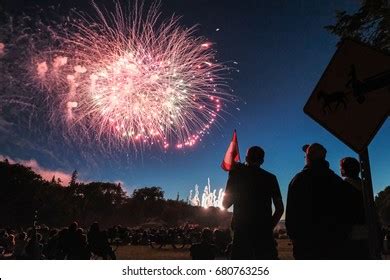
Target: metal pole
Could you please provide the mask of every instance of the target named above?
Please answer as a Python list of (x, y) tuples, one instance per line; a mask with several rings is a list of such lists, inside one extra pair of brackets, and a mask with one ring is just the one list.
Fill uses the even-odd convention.
[(365, 148), (359, 155), (360, 164), (361, 168), (362, 182), (362, 190), (363, 197), (366, 216), (366, 221), (368, 228), (368, 240), (370, 255), (371, 259), (381, 259), (381, 256), (378, 237), (377, 216), (374, 203), (373, 189), (372, 182), (370, 166), (368, 148)]

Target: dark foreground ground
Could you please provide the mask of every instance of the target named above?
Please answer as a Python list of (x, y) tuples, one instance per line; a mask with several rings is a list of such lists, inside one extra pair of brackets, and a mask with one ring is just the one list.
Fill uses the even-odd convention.
[[(166, 246), (160, 249), (154, 249), (149, 246), (122, 246), (117, 248), (116, 252), (118, 259), (127, 260), (164, 260), (187, 259), (191, 259), (188, 247), (185, 249), (174, 249), (170, 246)], [(278, 244), (279, 258), (285, 260), (293, 259), (292, 254), (292, 246), (290, 240), (286, 239), (278, 239)]]

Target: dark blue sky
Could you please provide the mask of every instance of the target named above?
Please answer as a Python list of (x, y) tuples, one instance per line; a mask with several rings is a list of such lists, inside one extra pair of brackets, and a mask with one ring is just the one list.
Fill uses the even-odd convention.
[[(236, 104), (230, 104), (229, 111), (232, 115), (224, 115), (224, 120), (219, 119), (220, 128), (214, 127), (201, 143), (195, 147), (184, 151), (170, 151), (166, 153), (146, 150), (130, 163), (123, 161), (96, 161), (92, 168), (87, 162), (80, 161), (73, 165), (74, 158), (68, 158), (65, 164), (20, 147), (16, 150), (0, 147), (0, 153), (25, 159), (34, 158), (42, 165), (48, 168), (72, 171), (76, 166), (83, 180), (122, 180), (131, 189), (138, 186), (158, 185), (165, 189), (167, 197), (175, 197), (177, 192), (183, 197), (188, 195), (190, 189), (196, 184), (204, 187), (209, 176), (213, 187), (224, 187), (228, 175), (219, 167), (234, 128), (237, 130), (242, 159), (247, 148), (252, 145), (260, 145), (266, 152), (264, 167), (278, 177), (284, 199), (286, 198), (288, 182), (304, 166), (304, 155), (301, 148), (304, 143), (321, 142), (328, 150), (328, 159), (333, 169), (338, 173), (338, 161), (345, 156), (356, 156), (356, 154), (303, 113), (303, 107), (334, 52), (338, 38), (328, 33), (323, 27), (334, 22), (334, 10), (344, 10), (353, 11), (357, 9), (358, 1), (278, 1), (259, 1), (163, 0), (162, 5), (164, 15), (182, 15), (181, 23), (187, 26), (199, 24), (198, 35), (203, 35), (213, 42), (218, 52), (218, 59), (222, 61), (238, 61), (237, 72), (231, 75), (229, 85), (242, 101)], [(374, 189), (375, 193), (390, 184), (390, 168), (389, 155), (390, 125), (387, 121), (370, 146), (370, 151)]]

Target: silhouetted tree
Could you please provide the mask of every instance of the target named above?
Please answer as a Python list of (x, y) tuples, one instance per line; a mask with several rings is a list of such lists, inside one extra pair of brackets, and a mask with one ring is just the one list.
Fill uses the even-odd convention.
[(327, 26), (325, 28), (342, 39), (345, 38), (351, 38), (385, 50), (390, 51), (390, 4), (389, 0), (363, 0), (361, 6), (358, 11), (353, 14), (349, 14), (345, 11), (336, 11), (336, 24)]
[(381, 221), (384, 225), (390, 225), (390, 186), (387, 186), (383, 191), (379, 192), (375, 198), (375, 202), (379, 217), (380, 217)]
[(78, 174), (77, 170), (74, 170), (72, 173), (70, 182), (69, 183), (69, 187), (76, 187), (77, 185), (77, 180)]
[(0, 161), (0, 223), (12, 225), (18, 223), (31, 225), (32, 223), (33, 211), (35, 210), (32, 201), (32, 199), (38, 189), (44, 182), (41, 176), (32, 171), (31, 168), (18, 164), (11, 164), (7, 161)]
[(221, 225), (228, 226), (231, 213), (211, 208), (193, 207), (182, 201), (164, 199), (164, 191), (159, 187), (146, 187), (135, 190), (131, 199), (126, 193), (120, 184), (101, 182), (94, 182), (88, 183), (76, 182), (77, 172), (73, 177), (75, 183), (67, 187), (62, 186), (58, 178), (53, 177), (51, 181), (47, 181), (27, 167), (19, 164), (11, 164), (5, 160), (0, 162), (0, 227), (6, 227), (33, 226), (35, 210), (39, 215), (39, 223), (57, 227), (68, 225), (74, 221), (79, 221), (81, 226), (88, 226), (96, 220), (104, 227), (112, 226), (118, 224), (135, 226), (155, 220), (171, 225), (181, 225), (189, 221), (196, 224), (213, 227)]
[(153, 186), (155, 187), (146, 187), (138, 189), (135, 189), (132, 195), (132, 198), (138, 200), (152, 200), (157, 201), (155, 200), (160, 200), (164, 199), (164, 191), (162, 191), (161, 187), (157, 187)]

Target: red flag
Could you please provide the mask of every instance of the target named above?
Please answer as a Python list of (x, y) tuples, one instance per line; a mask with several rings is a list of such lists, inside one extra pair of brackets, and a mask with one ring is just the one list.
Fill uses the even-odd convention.
[(235, 163), (240, 162), (240, 157), (238, 143), (236, 130), (234, 130), (233, 136), (229, 146), (225, 154), (223, 161), (221, 165), (221, 168), (226, 171), (230, 171)]

